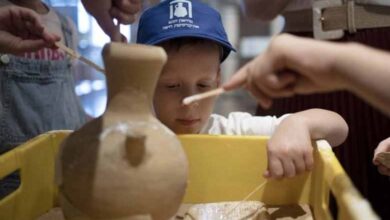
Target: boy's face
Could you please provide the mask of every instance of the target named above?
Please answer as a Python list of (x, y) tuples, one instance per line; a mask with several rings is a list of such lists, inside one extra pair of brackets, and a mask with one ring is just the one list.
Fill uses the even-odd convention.
[(198, 134), (207, 121), (213, 109), (215, 98), (211, 98), (183, 106), (182, 101), (185, 97), (204, 92), (217, 88), (219, 84), (220, 76), (220, 59), (218, 46), (211, 43), (204, 43), (195, 45), (183, 45), (180, 49), (167, 51), (168, 55), (168, 62), (164, 67), (158, 82), (154, 97), (154, 105), (156, 116), (160, 121), (177, 134)]

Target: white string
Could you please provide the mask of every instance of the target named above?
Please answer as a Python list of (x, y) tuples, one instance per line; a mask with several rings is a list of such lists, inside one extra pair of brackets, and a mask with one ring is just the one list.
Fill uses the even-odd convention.
[(244, 202), (248, 200), (251, 196), (259, 190), (264, 187), (267, 182), (267, 180), (266, 180), (259, 185), (251, 192), (242, 200), (232, 208), (228, 211), (226, 213), (224, 217), (226, 218), (237, 208)]

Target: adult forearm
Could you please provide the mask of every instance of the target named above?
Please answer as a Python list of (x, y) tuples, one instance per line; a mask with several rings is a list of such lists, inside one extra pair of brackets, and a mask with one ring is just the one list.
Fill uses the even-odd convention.
[(242, 2), (245, 13), (250, 17), (257, 18), (267, 21), (271, 20), (274, 18), (283, 11), (288, 4), (291, 0), (275, 0), (271, 1), (267, 0), (243, 0)]
[(390, 53), (385, 52), (369, 48), (368, 47), (356, 44), (348, 44), (340, 55), (340, 59), (337, 59), (335, 67), (336, 72), (343, 75), (347, 89), (368, 102), (375, 107), (379, 109), (390, 117)]

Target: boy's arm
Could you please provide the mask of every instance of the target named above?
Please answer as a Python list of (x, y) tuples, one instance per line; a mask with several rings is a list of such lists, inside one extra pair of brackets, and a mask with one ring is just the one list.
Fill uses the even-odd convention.
[(334, 112), (322, 109), (312, 109), (303, 111), (293, 114), (292, 116), (299, 124), (299, 121), (304, 124), (307, 128), (310, 134), (311, 139), (314, 140), (324, 139), (328, 141), (331, 146), (338, 146), (344, 142), (348, 134), (348, 126), (344, 119), (338, 114)]
[(271, 1), (267, 0), (243, 0), (242, 2), (243, 8), (246, 14), (250, 17), (262, 19), (262, 20), (267, 21), (274, 19), (277, 15), (281, 13), (291, 1), (292, 0), (275, 0)]
[(333, 146), (339, 145), (346, 139), (348, 132), (348, 126), (341, 116), (333, 112), (319, 109), (312, 109), (293, 114), (282, 121), (269, 141), (267, 146), (268, 160), (268, 168), (264, 175), (266, 177), (275, 178), (292, 177), (305, 171), (311, 170), (313, 163), (313, 155), (312, 140), (325, 139)]

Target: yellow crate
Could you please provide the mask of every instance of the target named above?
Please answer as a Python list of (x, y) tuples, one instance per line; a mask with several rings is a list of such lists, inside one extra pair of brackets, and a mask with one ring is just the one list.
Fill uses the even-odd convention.
[[(186, 203), (206, 203), (224, 201), (237, 201), (241, 200), (264, 180), (262, 174), (266, 167), (266, 137), (257, 137), (190, 135), (185, 135), (179, 137), (187, 153), (190, 164), (190, 171), (189, 184), (184, 201)], [(309, 204), (316, 219), (332, 219), (328, 206), (329, 191), (334, 194), (339, 208), (339, 219), (363, 220), (378, 219), (367, 201), (362, 198), (353, 185), (333, 153), (329, 145), (324, 141), (318, 141), (315, 153), (315, 166), (311, 173), (280, 181), (268, 181), (264, 188), (252, 196), (251, 200), (258, 200), (270, 205), (297, 204)], [(0, 201), (0, 220), (27, 220), (34, 219), (44, 214), (57, 205), (57, 189), (54, 184), (55, 157), (60, 143), (71, 131), (56, 131), (41, 135), (31, 140), (9, 152), (0, 156), (0, 179), (18, 169), (21, 175), (21, 185), (16, 191)]]

